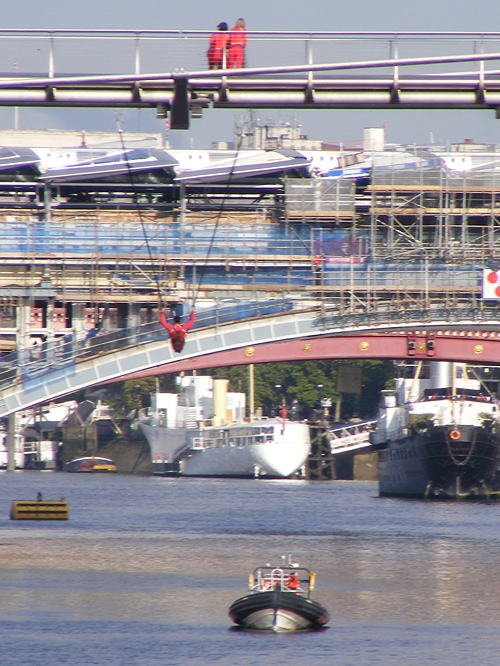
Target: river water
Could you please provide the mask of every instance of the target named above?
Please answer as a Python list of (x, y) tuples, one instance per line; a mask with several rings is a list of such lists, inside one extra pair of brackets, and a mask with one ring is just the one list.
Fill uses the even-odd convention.
[[(378, 497), (376, 483), (187, 479), (23, 471), (0, 473), (0, 663), (4, 666), (106, 665), (135, 666), (218, 664), (222, 666), (269, 665), (407, 666), (432, 664), (493, 666), (500, 663), (500, 504), (413, 501)], [(274, 635), (231, 631), (227, 610), (232, 601), (245, 593), (249, 571), (261, 564), (279, 562), (279, 556), (290, 553), (295, 560), (317, 572), (316, 598), (330, 610), (329, 628), (319, 632)], [(47, 500), (64, 496), (70, 505), (70, 521), (11, 521), (8, 514), (13, 499), (34, 499), (39, 490)]]

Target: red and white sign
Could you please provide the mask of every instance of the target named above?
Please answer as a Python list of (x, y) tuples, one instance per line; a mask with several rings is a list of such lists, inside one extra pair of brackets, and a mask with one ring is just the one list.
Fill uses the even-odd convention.
[(496, 272), (490, 269), (483, 269), (482, 290), (482, 298), (487, 299), (496, 299), (500, 300), (500, 271)]

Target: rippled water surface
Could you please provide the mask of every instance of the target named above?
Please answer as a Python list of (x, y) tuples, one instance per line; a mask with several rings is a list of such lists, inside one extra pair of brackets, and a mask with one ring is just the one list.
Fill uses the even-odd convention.
[[(500, 504), (474, 503), (434, 503), (378, 498), (376, 484), (355, 482), (327, 482), (179, 479), (30, 472), (0, 473), (0, 662), (3, 666), (104, 665), (291, 665), (386, 666), (500, 664)], [(273, 635), (230, 631), (227, 610), (233, 600), (245, 593), (249, 571), (286, 553), (318, 574), (316, 598), (331, 610), (329, 628), (321, 632)], [(11, 521), (8, 514), (13, 499), (34, 499), (39, 490), (47, 500), (64, 496), (70, 505), (70, 521)]]

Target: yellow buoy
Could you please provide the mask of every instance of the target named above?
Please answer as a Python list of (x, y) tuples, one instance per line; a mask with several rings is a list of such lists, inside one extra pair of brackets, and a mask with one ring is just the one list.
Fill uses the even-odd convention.
[(12, 520), (69, 520), (69, 509), (68, 504), (62, 497), (59, 501), (55, 500), (44, 501), (41, 494), (39, 492), (37, 500), (16, 500), (12, 502), (10, 516)]

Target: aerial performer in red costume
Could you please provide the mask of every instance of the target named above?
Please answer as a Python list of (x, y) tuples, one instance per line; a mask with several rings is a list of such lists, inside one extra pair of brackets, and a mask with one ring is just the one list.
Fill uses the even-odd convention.
[(181, 324), (181, 319), (178, 315), (174, 315), (172, 324), (167, 321), (164, 311), (162, 309), (160, 316), (160, 323), (169, 333), (172, 347), (176, 353), (180, 353), (184, 347), (186, 334), (193, 324), (195, 320), (195, 311), (193, 307), (188, 321), (184, 324)]

